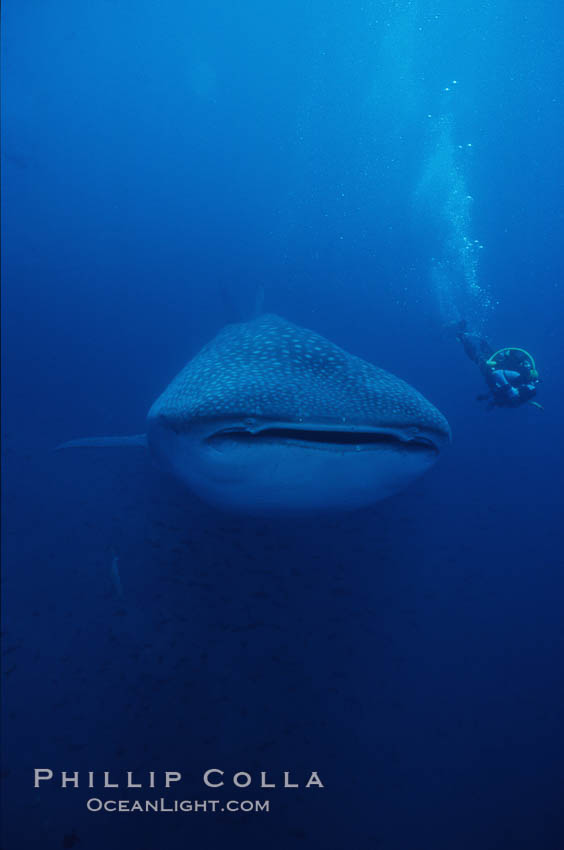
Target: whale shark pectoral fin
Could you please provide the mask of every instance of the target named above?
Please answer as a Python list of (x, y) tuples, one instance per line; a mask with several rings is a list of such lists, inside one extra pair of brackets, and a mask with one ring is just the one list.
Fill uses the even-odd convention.
[(81, 438), (68, 441), (58, 445), (55, 450), (71, 448), (92, 447), (96, 448), (119, 447), (140, 447), (147, 448), (147, 437), (145, 433), (133, 435), (121, 436), (91, 437)]

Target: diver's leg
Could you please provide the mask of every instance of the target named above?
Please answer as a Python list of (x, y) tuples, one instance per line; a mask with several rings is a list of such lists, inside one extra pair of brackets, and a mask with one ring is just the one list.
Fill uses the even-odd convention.
[(458, 340), (461, 342), (468, 357), (479, 366), (483, 373), (489, 368), (486, 362), (493, 352), (492, 347), (487, 339), (475, 333), (465, 331), (457, 335)]
[(480, 363), (481, 357), (479, 342), (479, 338), (473, 334), (464, 332), (458, 335), (459, 340), (462, 344), (465, 352), (469, 359), (478, 364)]

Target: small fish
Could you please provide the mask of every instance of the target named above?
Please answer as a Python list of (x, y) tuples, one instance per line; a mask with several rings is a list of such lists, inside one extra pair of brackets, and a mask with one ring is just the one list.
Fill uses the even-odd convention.
[(111, 576), (113, 584), (117, 594), (118, 598), (123, 599), (123, 590), (119, 570), (119, 559), (117, 555), (114, 555), (112, 559), (111, 566)]

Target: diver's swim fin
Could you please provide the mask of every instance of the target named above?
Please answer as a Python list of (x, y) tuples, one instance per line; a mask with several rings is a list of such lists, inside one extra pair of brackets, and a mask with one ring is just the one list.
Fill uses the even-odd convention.
[(91, 437), (74, 439), (63, 443), (57, 446), (56, 450), (71, 448), (92, 447), (147, 447), (147, 438), (146, 434), (135, 434), (137, 435), (101, 437)]
[(543, 406), (537, 402), (531, 400), (528, 403), (537, 408), (543, 411), (545, 410)]

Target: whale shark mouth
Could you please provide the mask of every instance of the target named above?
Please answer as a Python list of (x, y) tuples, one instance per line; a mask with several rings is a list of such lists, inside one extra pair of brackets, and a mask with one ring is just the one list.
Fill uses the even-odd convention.
[(317, 427), (312, 428), (277, 425), (256, 430), (241, 428), (227, 428), (213, 433), (203, 440), (212, 448), (220, 450), (230, 444), (250, 447), (267, 444), (285, 444), (330, 450), (353, 451), (376, 449), (385, 449), (406, 452), (430, 452), (438, 455), (440, 450), (438, 444), (429, 436), (410, 433), (405, 434), (395, 431), (329, 428)]

